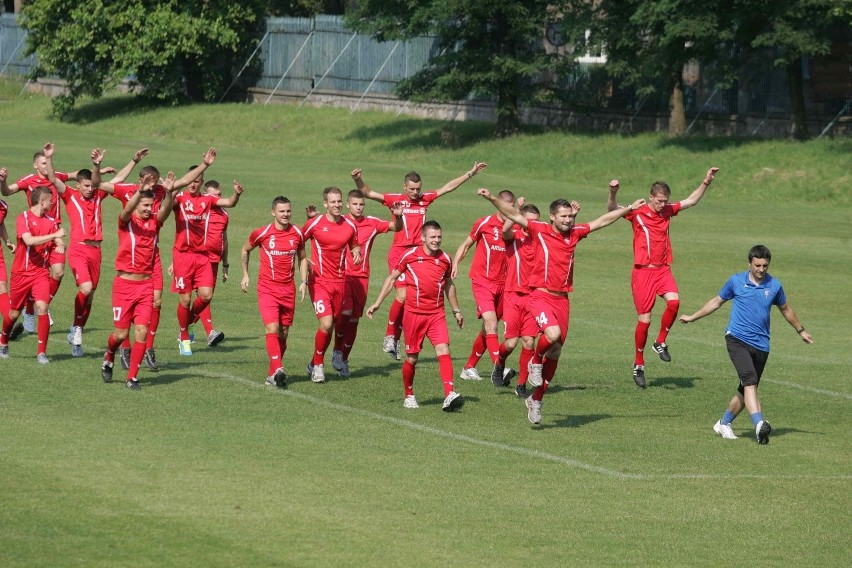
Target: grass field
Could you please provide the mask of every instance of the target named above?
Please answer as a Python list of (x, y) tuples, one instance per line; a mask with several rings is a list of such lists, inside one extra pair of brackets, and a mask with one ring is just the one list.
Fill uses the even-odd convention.
[[(151, 146), (149, 163), (181, 173), (214, 144), (220, 155), (206, 178), (242, 181), (247, 192), (231, 217), (232, 281), (218, 286), (212, 312), (228, 339), (214, 350), (199, 346), (191, 359), (177, 357), (174, 297), (167, 293), (157, 347), (163, 370), (141, 375), (142, 392), (100, 382), (99, 363), (111, 324), (108, 306), (115, 230), (106, 230), (104, 277), (84, 339), (86, 358), (71, 359), (66, 338), (74, 289), (69, 269), (54, 305), (49, 367), (36, 365), (34, 336), (10, 344), (11, 358), (0, 363), (0, 565), (11, 566), (509, 566), (660, 565), (848, 566), (852, 561), (850, 530), (852, 362), (848, 282), (852, 279), (850, 197), (852, 142), (843, 139), (807, 142), (704, 139), (670, 142), (652, 134), (629, 137), (532, 131), (508, 140), (490, 139), (490, 125), (449, 123), (343, 110), (235, 105), (156, 108), (122, 97), (84, 106), (69, 124), (46, 119), (50, 101), (18, 94), (20, 85), (0, 85), (0, 165), (9, 167), (12, 181), (31, 170), (31, 154), (48, 139), (56, 143), (58, 169), (85, 167), (91, 147), (104, 147), (109, 165), (122, 166), (139, 146)], [(638, 391), (630, 378), (634, 316), (629, 288), (631, 253), (629, 224), (622, 222), (595, 234), (578, 247), (569, 339), (537, 428), (528, 423), (524, 406), (509, 389), (456, 381), (468, 404), (457, 414), (443, 414), (436, 360), (427, 348), (418, 367), (415, 386), (421, 409), (403, 410), (399, 364), (380, 351), (385, 322), (364, 320), (351, 358), (352, 378), (313, 385), (304, 373), (316, 324), (307, 302), (299, 304), (284, 363), (292, 382), (287, 390), (265, 388), (266, 354), (254, 296), (239, 292), (238, 250), (252, 228), (267, 223), (272, 196), (290, 196), (298, 213), (330, 184), (350, 188), (349, 170), (362, 166), (365, 179), (378, 191), (398, 191), (405, 173), (416, 168), (431, 189), (464, 172), (476, 160), (488, 161), (489, 169), (429, 209), (445, 228), (445, 250), (454, 251), (476, 218), (492, 212), (475, 188), (510, 189), (543, 207), (559, 196), (581, 201), (581, 222), (605, 212), (608, 181), (621, 179), (621, 201), (644, 197), (653, 179), (668, 180), (676, 200), (696, 187), (711, 164), (722, 169), (703, 201), (671, 224), (683, 313), (691, 313), (716, 293), (729, 275), (745, 269), (748, 248), (762, 242), (774, 253), (771, 273), (783, 282), (790, 302), (817, 342), (807, 347), (776, 311), (770, 360), (760, 390), (766, 416), (774, 428), (770, 446), (756, 445), (747, 415), (735, 421), (736, 441), (721, 440), (711, 430), (737, 384), (722, 341), (729, 308), (669, 335), (673, 363), (647, 358), (648, 390)], [(456, 373), (465, 361), (476, 328), (468, 280), (463, 276), (458, 283), (468, 328), (450, 331)], [(379, 289), (389, 238), (376, 244), (371, 300)], [(18, 195), (6, 198), (12, 210), (6, 227), (25, 205)], [(113, 226), (119, 202), (106, 205), (105, 226)], [(168, 220), (162, 248), (167, 258), (174, 232)], [(367, 212), (385, 216), (376, 203)]]

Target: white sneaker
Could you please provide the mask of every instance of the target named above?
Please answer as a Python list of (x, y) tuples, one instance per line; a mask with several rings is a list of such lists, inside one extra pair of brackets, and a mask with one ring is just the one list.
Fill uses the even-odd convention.
[(341, 351), (335, 350), (332, 355), (332, 365), (335, 370), (341, 371), (343, 366), (343, 359)]
[(541, 413), (542, 401), (535, 400), (531, 397), (525, 399), (525, 404), (528, 410), (528, 420), (533, 424), (539, 424), (541, 421)]
[(483, 380), (474, 366), (470, 368), (463, 368), (458, 377), (465, 380), (473, 380), (478, 381)]
[(722, 438), (727, 439), (737, 439), (737, 437), (734, 433), (730, 424), (722, 424), (720, 420), (714, 424), (713, 429), (715, 433), (719, 434)]
[(82, 326), (73, 326), (69, 332), (68, 340), (70, 344), (75, 345), (82, 345)]
[(444, 400), (442, 407), (442, 410), (446, 412), (450, 412), (458, 409), (462, 407), (464, 403), (464, 398), (458, 393), (451, 391)]
[(402, 358), (402, 353), (401, 348), (400, 350), (401, 345), (400, 341), (395, 341), (395, 346), (394, 351), (392, 355), (395, 360), (400, 361)]
[(389, 353), (394, 353), (396, 349), (395, 340), (393, 335), (389, 335), (384, 337), (383, 344), (382, 348), (384, 352)]
[(403, 407), (407, 409), (415, 409), (419, 408), (418, 403), (414, 395), (407, 395), (404, 400)]
[(537, 388), (543, 384), (543, 380), (542, 373), (543, 365), (530, 363), (528, 367), (528, 377), (527, 382), (532, 386)]
[(23, 314), (23, 322), (24, 330), (30, 333), (36, 333), (35, 316), (36, 315), (25, 312)]
[(47, 353), (41, 353), (37, 354), (37, 363), (45, 365), (50, 363), (50, 362), (46, 354)]
[(315, 383), (325, 383), (324, 367), (322, 364), (310, 366), (311, 381)]

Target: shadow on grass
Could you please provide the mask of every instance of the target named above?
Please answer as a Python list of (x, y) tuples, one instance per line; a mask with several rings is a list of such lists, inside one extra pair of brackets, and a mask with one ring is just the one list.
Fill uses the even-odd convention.
[(162, 108), (175, 106), (164, 102), (139, 96), (126, 95), (128, 96), (112, 96), (92, 101), (88, 101), (77, 106), (64, 118), (64, 122), (81, 125), (94, 123), (111, 118), (142, 114)]
[[(557, 428), (578, 428), (585, 425), (602, 420), (613, 418), (613, 415), (607, 414), (592, 414), (588, 415), (562, 415), (553, 422), (548, 422), (533, 426), (533, 428), (539, 430)], [(546, 414), (543, 418), (546, 419)]]
[(658, 387), (668, 389), (677, 389), (694, 388), (694, 382), (699, 379), (695, 377), (661, 377), (650, 380), (647, 384), (648, 387)]
[(392, 122), (368, 127), (360, 127), (351, 132), (346, 138), (357, 141), (374, 141), (380, 143), (379, 148), (384, 150), (439, 149), (460, 149), (494, 137), (494, 124), (480, 122), (451, 122), (428, 120), (413, 118), (401, 118)]
[[(444, 399), (443, 397), (434, 397), (423, 399), (418, 398), (419, 407), (436, 407), (440, 409), (442, 407)], [(478, 397), (465, 394), (463, 396), (465, 405), (471, 403), (478, 403), (481, 399)], [(464, 411), (464, 406), (460, 409)], [(402, 402), (401, 397), (398, 401)], [(453, 413), (451, 412), (447, 414)]]
[[(700, 154), (744, 147), (753, 144), (765, 144), (768, 140), (755, 137), (728, 137), (724, 136), (714, 137), (699, 136), (675, 138), (667, 138), (663, 136), (659, 139), (658, 146), (663, 149), (668, 148), (676, 148)], [(827, 146), (831, 150), (845, 155), (848, 151), (848, 145), (840, 144), (831, 144)]]

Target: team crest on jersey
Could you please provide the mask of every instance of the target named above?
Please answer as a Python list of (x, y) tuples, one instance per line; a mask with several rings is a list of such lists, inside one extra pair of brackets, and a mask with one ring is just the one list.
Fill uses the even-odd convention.
[(769, 298), (770, 294), (770, 291), (768, 289), (764, 291), (765, 298)]

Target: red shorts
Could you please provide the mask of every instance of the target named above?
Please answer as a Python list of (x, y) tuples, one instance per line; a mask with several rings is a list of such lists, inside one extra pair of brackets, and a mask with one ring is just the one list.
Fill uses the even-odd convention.
[(51, 252), (49, 258), (49, 264), (52, 266), (58, 264), (65, 265), (66, 256), (65, 252), (60, 253), (54, 248)]
[(343, 302), (343, 298), (345, 287), (345, 280), (338, 281), (334, 280), (319, 279), (311, 275), (308, 281), (308, 289), (314, 308), (317, 319), (330, 316), (335, 317), (341, 313)]
[(288, 327), (292, 326), (296, 299), (296, 292), (294, 282), (283, 284), (274, 284), (259, 281), (257, 288), (259, 312), (264, 326), (277, 322), (281, 327)]
[(48, 269), (43, 268), (35, 271), (29, 271), (21, 273), (12, 272), (10, 282), (10, 309), (20, 311), (28, 297), (31, 296), (36, 302), (40, 302), (50, 303), (50, 274)]
[(531, 337), (535, 337), (539, 332), (538, 326), (534, 318), (529, 310), (529, 294), (524, 292), (510, 291), (503, 294), (503, 312), (502, 317), (504, 324), (504, 338)]
[(677, 285), (672, 274), (670, 266), (663, 266), (652, 268), (634, 268), (632, 272), (632, 293), (637, 314), (643, 314), (651, 312), (657, 296), (661, 296), (670, 292), (678, 293)]
[(170, 291), (181, 294), (188, 294), (199, 288), (214, 288), (215, 280), (209, 257), (206, 253), (173, 251), (173, 279)]
[(131, 324), (147, 326), (150, 324), (153, 304), (153, 284), (152, 279), (138, 280), (130, 280), (116, 276), (113, 282), (112, 299), (113, 320), (116, 329), (128, 329)]
[(347, 276), (345, 279), (345, 287), (342, 305), (342, 312), (351, 312), (350, 317), (360, 318), (363, 314), (367, 299), (369, 284), (369, 278), (353, 277)]
[(503, 314), (503, 295), (504, 283), (493, 281), (477, 279), (471, 282), (473, 295), (476, 307), (476, 313), (478, 320), (486, 312), (495, 312), (500, 320)]
[[(7, 282), (7, 275), (5, 262), (2, 251), (0, 251), (0, 282)], [(0, 246), (4, 246), (1, 244), (0, 242)]]
[[(396, 267), (401, 257), (413, 247), (405, 247), (391, 246), (391, 247), (388, 253), (388, 259), (389, 275)], [(405, 279), (405, 275), (403, 272), (394, 283), (394, 288), (406, 288)]]
[(563, 345), (567, 337), (569, 322), (570, 302), (566, 296), (556, 295), (540, 290), (533, 290), (529, 296), (529, 310), (534, 317), (539, 330), (543, 333), (546, 328), (556, 325), (560, 327), (560, 340)]
[(100, 277), (102, 256), (100, 247), (92, 246), (79, 243), (72, 243), (68, 249), (68, 262), (75, 279), (75, 283), (78, 287), (82, 284), (88, 282), (92, 284), (93, 289), (97, 288)]
[(424, 339), (428, 338), (432, 345), (449, 344), (449, 334), (444, 311), (430, 314), (413, 313), (405, 309), (402, 324), (405, 341), (405, 350), (407, 354), (415, 354), (421, 351)]

